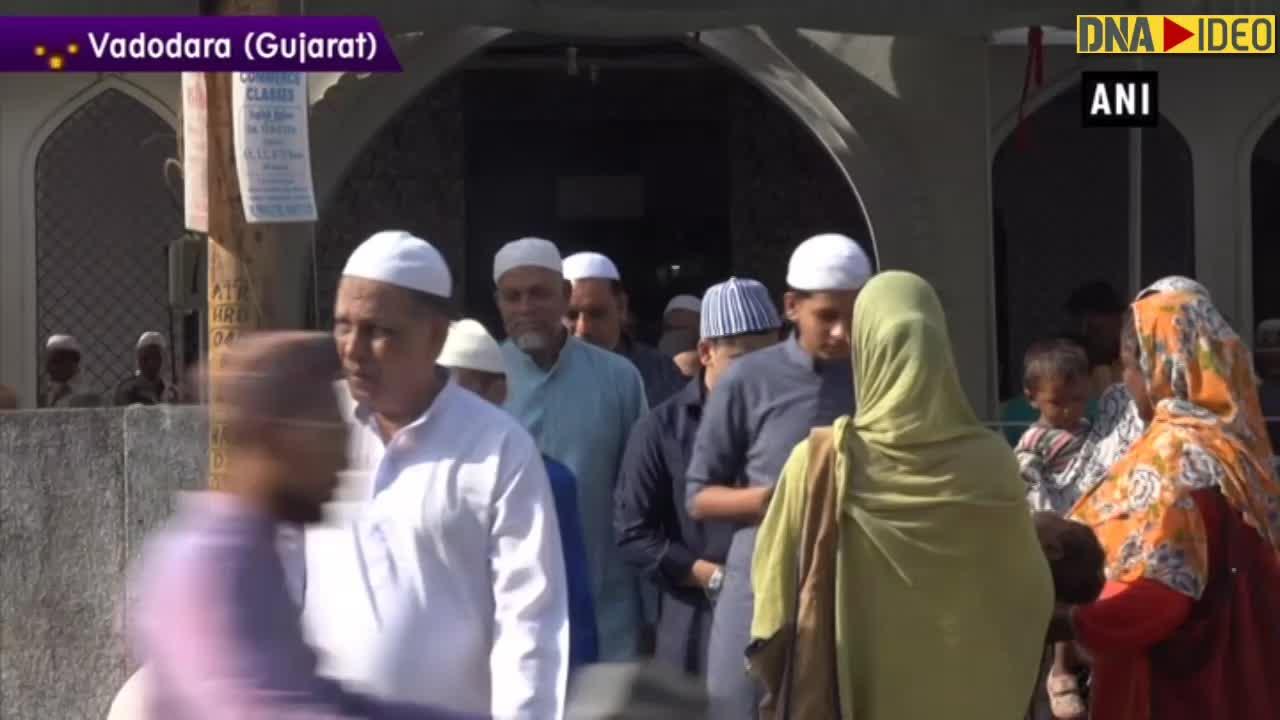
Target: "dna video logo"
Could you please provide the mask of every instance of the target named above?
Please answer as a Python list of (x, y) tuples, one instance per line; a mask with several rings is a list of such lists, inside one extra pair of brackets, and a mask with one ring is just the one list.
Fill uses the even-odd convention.
[(1275, 54), (1275, 15), (1078, 15), (1076, 27), (1077, 54)]

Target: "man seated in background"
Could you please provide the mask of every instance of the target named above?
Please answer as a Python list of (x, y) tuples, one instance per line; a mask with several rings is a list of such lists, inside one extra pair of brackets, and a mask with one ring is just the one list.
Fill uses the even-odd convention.
[(95, 393), (84, 390), (80, 383), (80, 377), (82, 353), (80, 344), (74, 336), (65, 334), (56, 334), (49, 337), (46, 343), (45, 369), (48, 380), (47, 387), (42, 399), (41, 407), (54, 408), (96, 407), (102, 404), (100, 396)]
[(145, 332), (139, 338), (135, 346), (136, 368), (135, 374), (120, 382), (115, 391), (114, 404), (118, 406), (125, 406), (138, 404), (147, 405), (174, 402), (178, 399), (177, 389), (164, 381), (162, 374), (167, 348), (167, 342), (164, 336), (157, 332)]

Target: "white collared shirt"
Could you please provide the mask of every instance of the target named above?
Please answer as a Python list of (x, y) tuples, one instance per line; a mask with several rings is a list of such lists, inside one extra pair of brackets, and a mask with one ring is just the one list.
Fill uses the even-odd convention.
[(505, 412), (464, 389), (448, 382), (425, 414), (384, 444), (367, 412), (349, 407), (352, 430), (350, 460), (353, 468), (370, 470), (368, 488), (350, 516), (307, 531), (304, 626), (323, 657), (322, 671), (384, 698), (431, 704), (503, 718), (559, 718), (563, 714), (568, 668), (569, 631), (565, 574), (554, 502), (543, 461), (531, 437)]

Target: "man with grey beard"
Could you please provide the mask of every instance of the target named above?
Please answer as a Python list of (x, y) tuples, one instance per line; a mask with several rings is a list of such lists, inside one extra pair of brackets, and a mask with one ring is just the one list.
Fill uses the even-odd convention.
[(494, 265), (497, 304), (509, 339), (502, 345), (509, 389), (506, 407), (534, 437), (541, 452), (564, 463), (578, 480), (578, 492), (592, 593), (595, 602), (601, 662), (632, 659), (638, 651), (640, 612), (638, 581), (619, 555), (612, 525), (613, 493), (624, 448), (633, 424), (649, 409), (640, 373), (626, 358), (571, 337), (563, 324), (572, 289), (563, 276), (560, 252), (552, 242), (538, 238), (525, 238), (508, 243), (496, 255)]

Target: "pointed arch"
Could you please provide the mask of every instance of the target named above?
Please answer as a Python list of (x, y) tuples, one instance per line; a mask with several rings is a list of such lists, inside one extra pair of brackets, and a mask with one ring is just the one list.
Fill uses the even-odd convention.
[[(25, 352), (19, 360), (18, 376), (38, 387), (41, 313), (40, 298), (40, 207), (53, 199), (43, 197), (40, 188), (42, 158), (52, 139), (56, 139), (85, 113), (123, 107), (134, 107), (142, 114), (138, 117), (154, 119), (154, 128), (176, 133), (177, 115), (173, 108), (145, 89), (120, 76), (106, 75), (71, 95), (55, 109), (36, 127), (25, 144), (19, 187), (22, 228), (19, 249), (23, 278), (21, 317), (29, 344), (23, 343), (27, 348), (36, 348), (38, 352)], [(160, 280), (153, 292), (165, 295), (165, 276), (153, 271), (147, 276), (150, 281)], [(139, 322), (153, 322), (156, 312), (137, 315)], [(158, 233), (169, 234), (171, 227), (150, 228), (152, 238)], [(121, 338), (117, 341), (125, 348), (131, 348), (132, 338)], [(86, 346), (86, 361), (90, 361), (96, 353)], [(178, 230), (181, 223), (180, 210), (175, 213)], [(108, 391), (110, 387), (95, 387), (96, 390)], [(143, 237), (145, 232), (139, 231), (135, 237)], [(157, 249), (157, 264), (162, 259)], [(161, 176), (159, 164), (155, 176)]]
[(1050, 83), (1022, 115), (1029, 128), (1027, 153), (1015, 147), (1018, 112), (1012, 111), (992, 130), (991, 159), (993, 216), (996, 223), (997, 353), (1003, 397), (1017, 396), (1022, 349), (1041, 336), (1065, 331), (1062, 304), (1074, 287), (1093, 280), (1106, 280), (1124, 297), (1134, 279), (1141, 285), (1168, 274), (1194, 274), (1196, 253), (1192, 149), (1185, 134), (1164, 114), (1159, 127), (1143, 131), (1141, 226), (1138, 267), (1142, 277), (1131, 277), (1128, 239), (1131, 233), (1129, 195), (1130, 131), (1083, 128), (1079, 119), (1080, 67), (1074, 67)]
[(1236, 195), (1238, 204), (1237, 219), (1241, 249), (1239, 256), (1238, 276), (1240, 284), (1240, 297), (1245, 299), (1238, 312), (1237, 331), (1250, 343), (1255, 342), (1254, 334), (1257, 324), (1262, 318), (1258, 317), (1255, 276), (1258, 266), (1255, 260), (1255, 195), (1253, 166), (1256, 152), (1263, 138), (1271, 132), (1280, 132), (1280, 98), (1277, 98), (1252, 121), (1241, 137), (1237, 155)]

